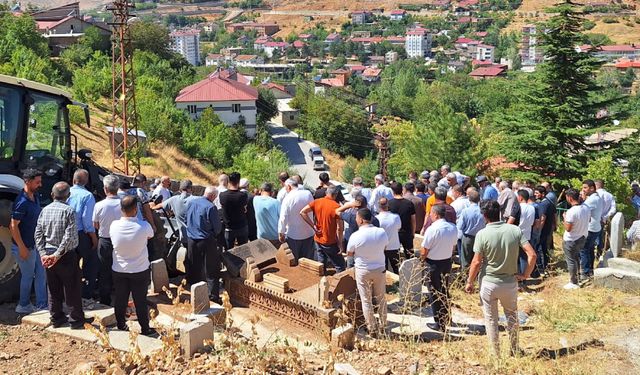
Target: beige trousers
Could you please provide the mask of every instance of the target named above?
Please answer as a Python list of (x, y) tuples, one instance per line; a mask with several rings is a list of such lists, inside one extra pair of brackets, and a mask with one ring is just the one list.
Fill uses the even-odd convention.
[(495, 355), (499, 356), (500, 352), (499, 347), (499, 334), (498, 323), (499, 319), (498, 302), (502, 305), (507, 321), (507, 328), (509, 336), (511, 354), (514, 355), (518, 353), (518, 331), (517, 296), (518, 291), (517, 282), (502, 284), (497, 284), (490, 282), (484, 279), (480, 291), (480, 297), (482, 301), (486, 332), (491, 347)]
[(363, 313), (369, 332), (376, 332), (378, 328), (375, 318), (372, 300), (374, 296), (378, 305), (378, 310), (380, 326), (383, 330), (386, 325), (386, 313), (387, 311), (385, 295), (386, 281), (384, 268), (373, 270), (365, 270), (356, 268), (355, 273), (357, 288), (361, 299), (362, 305)]

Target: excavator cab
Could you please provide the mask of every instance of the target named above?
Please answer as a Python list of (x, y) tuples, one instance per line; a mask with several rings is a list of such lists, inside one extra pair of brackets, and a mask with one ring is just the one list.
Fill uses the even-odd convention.
[(17, 285), (10, 285), (18, 282), (18, 268), (11, 253), (11, 236), (9, 230), (13, 201), (23, 187), (22, 173), (25, 169), (32, 168), (42, 171), (42, 186), (38, 192), (41, 204), (45, 205), (51, 202), (51, 191), (54, 184), (59, 181), (70, 181), (72, 174), (78, 163), (77, 142), (70, 132), (69, 105), (78, 105), (84, 108), (85, 118), (89, 125), (88, 107), (81, 103), (73, 102), (69, 93), (54, 87), (10, 76), (0, 75), (0, 236), (0, 302), (12, 297), (18, 290)]

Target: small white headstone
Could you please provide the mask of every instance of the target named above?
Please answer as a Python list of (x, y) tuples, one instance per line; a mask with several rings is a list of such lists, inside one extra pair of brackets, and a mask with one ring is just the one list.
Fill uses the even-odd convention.
[(419, 302), (421, 299), (423, 274), (423, 267), (419, 258), (412, 258), (404, 261), (399, 268), (399, 293), (400, 301), (404, 303), (410, 303)]
[(618, 211), (614, 216), (611, 222), (610, 248), (612, 253), (614, 257), (619, 257), (623, 244), (624, 233), (624, 217), (622, 213)]

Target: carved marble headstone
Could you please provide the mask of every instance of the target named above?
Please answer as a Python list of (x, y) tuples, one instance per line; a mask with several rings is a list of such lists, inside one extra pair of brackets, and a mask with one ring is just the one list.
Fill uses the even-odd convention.
[(624, 217), (622, 213), (618, 211), (614, 216), (611, 222), (610, 248), (612, 253), (614, 257), (619, 257), (624, 241)]
[(230, 275), (237, 277), (241, 276), (241, 270), (249, 257), (253, 258), (256, 265), (259, 267), (265, 264), (274, 263), (276, 260), (276, 254), (277, 250), (270, 241), (263, 239), (259, 239), (236, 247), (222, 254), (222, 259)]

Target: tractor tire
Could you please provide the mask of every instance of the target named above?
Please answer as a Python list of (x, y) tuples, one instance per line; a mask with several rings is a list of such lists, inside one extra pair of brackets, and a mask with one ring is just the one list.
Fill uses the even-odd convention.
[(10, 302), (17, 299), (19, 295), (19, 287), (21, 275), (17, 264), (11, 252), (12, 241), (10, 232), (7, 227), (0, 227), (0, 303)]

